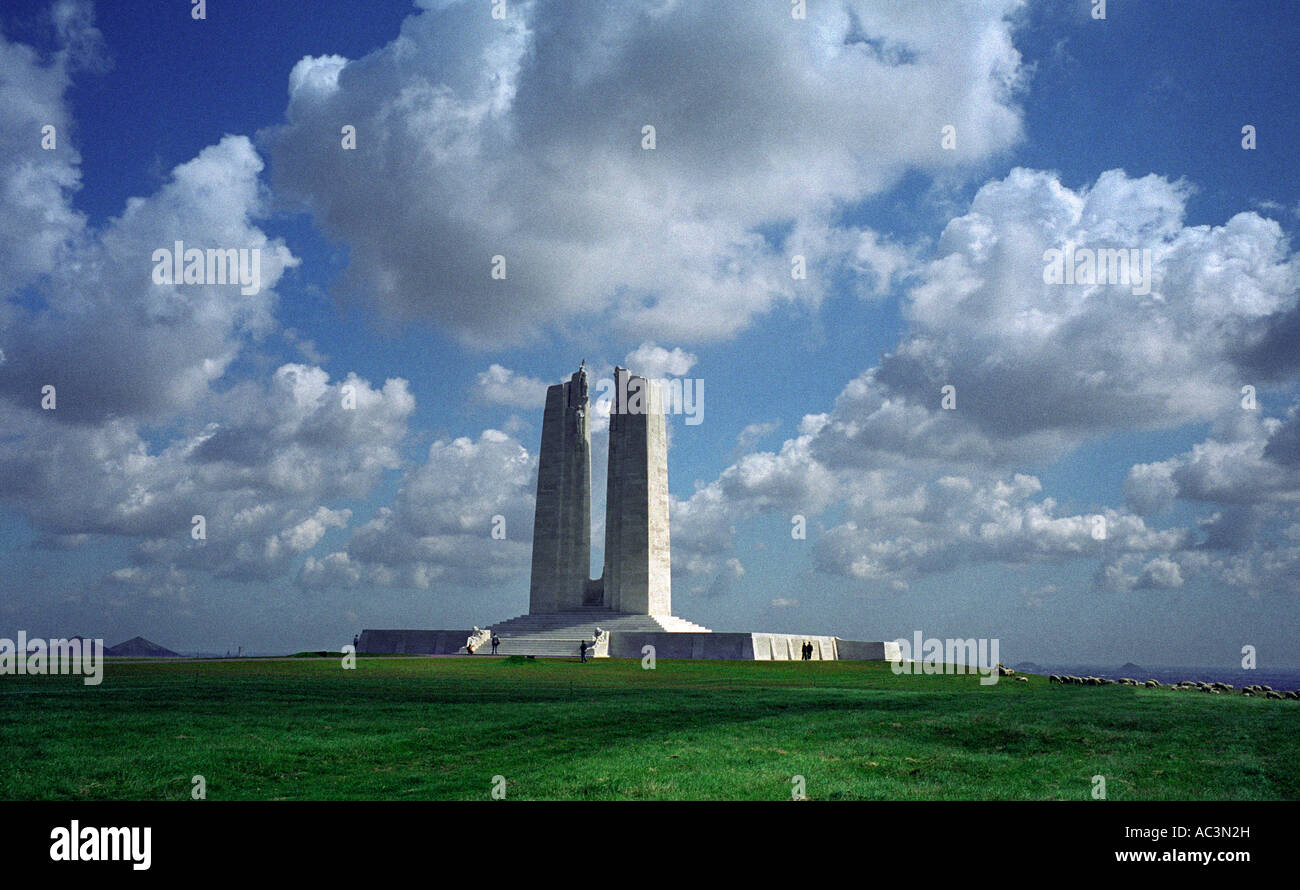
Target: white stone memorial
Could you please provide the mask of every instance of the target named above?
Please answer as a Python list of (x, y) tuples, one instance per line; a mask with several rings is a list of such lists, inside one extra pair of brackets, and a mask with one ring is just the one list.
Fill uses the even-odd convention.
[[(493, 625), (480, 634), (500, 637), (499, 655), (577, 657), (584, 641), (590, 657), (641, 658), (644, 645), (654, 646), (658, 657), (763, 660), (797, 660), (804, 642), (813, 641), (816, 660), (888, 658), (888, 644), (841, 640), (833, 636), (753, 633), (716, 633), (672, 614), (667, 440), (662, 395), (656, 383), (618, 366), (614, 370), (614, 392), (610, 415), (605, 528), (605, 564), (599, 578), (590, 578), (591, 542), (591, 459), (588, 381), (584, 362), (568, 381), (547, 388), (539, 456), (528, 614)], [(442, 631), (364, 630), (358, 651), (453, 653), (447, 644), (458, 635), (463, 642), (470, 632)]]

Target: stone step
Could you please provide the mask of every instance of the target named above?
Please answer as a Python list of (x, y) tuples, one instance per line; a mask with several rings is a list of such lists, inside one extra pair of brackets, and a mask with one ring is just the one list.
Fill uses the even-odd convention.
[(497, 625), (491, 629), (497, 634), (512, 633), (516, 635), (534, 632), (553, 631), (570, 631), (576, 637), (593, 634), (597, 625), (593, 623), (573, 624), (536, 624), (520, 622), (512, 625)]
[(572, 613), (535, 616), (522, 616), (492, 625), (493, 631), (500, 632), (568, 628), (581, 629), (585, 632), (589, 628), (594, 632), (595, 627), (613, 631), (628, 630), (649, 632), (661, 631), (709, 632), (708, 628), (674, 616), (661, 617), (606, 613), (587, 615), (576, 615)]
[(576, 643), (584, 639), (590, 642), (594, 639), (594, 635), (556, 632), (553, 633), (501, 634), (497, 637), (503, 642), (510, 640), (518, 641), (527, 640), (548, 640), (567, 641), (571, 640)]
[[(574, 639), (551, 639), (521, 638), (509, 639), (503, 638), (497, 650), (497, 655), (529, 655), (549, 657), (579, 657), (580, 647), (582, 641)], [(589, 640), (588, 657), (592, 657), (593, 653)]]
[(502, 637), (499, 643), (503, 645), (509, 643), (513, 646), (529, 646), (534, 643), (543, 644), (563, 644), (567, 647), (570, 642), (576, 649), (578, 643), (582, 643), (582, 639), (586, 639), (586, 644), (591, 645), (591, 638), (563, 637)]

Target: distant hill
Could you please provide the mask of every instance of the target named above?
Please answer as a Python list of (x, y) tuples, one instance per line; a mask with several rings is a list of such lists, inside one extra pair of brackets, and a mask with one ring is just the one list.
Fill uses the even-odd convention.
[(126, 656), (133, 657), (140, 657), (179, 658), (180, 654), (152, 642), (142, 637), (138, 636), (127, 641), (105, 649), (105, 655), (120, 657)]
[(1123, 665), (1119, 668), (1120, 673), (1134, 674), (1132, 673), (1144, 672), (1146, 669), (1136, 664), (1130, 662)]
[(1040, 674), (1046, 673), (1045, 669), (1041, 666), (1032, 662), (1023, 662), (1013, 665), (1014, 670), (1027, 673)]

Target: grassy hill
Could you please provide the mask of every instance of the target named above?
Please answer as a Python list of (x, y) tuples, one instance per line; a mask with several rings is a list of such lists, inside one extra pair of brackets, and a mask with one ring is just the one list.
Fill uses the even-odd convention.
[(987, 687), (966, 676), (896, 676), (883, 664), (844, 662), (718, 662), (661, 660), (656, 671), (643, 671), (637, 661), (566, 662), (484, 659), (362, 658), (355, 671), (343, 671), (337, 659), (200, 663), (109, 664), (103, 685), (91, 688), (70, 677), (0, 677), (0, 737), (6, 742), (0, 789), (2, 799), (187, 799), (194, 775), (204, 775), (209, 799), (488, 799), (494, 775), (505, 776), (510, 799), (790, 799), (793, 776), (804, 776), (808, 799), (1090, 799), (1093, 775), (1105, 775), (1108, 799), (1300, 799), (1300, 702), (1121, 687), (1056, 686), (1039, 677)]

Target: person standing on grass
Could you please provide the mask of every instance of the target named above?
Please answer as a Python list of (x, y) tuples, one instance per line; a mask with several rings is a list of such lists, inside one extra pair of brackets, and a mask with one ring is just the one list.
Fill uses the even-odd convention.
[(580, 644), (580, 662), (585, 664), (587, 651), (588, 648), (587, 643), (584, 638)]
[(491, 655), (496, 655), (500, 640), (499, 635), (498, 637), (494, 632), (491, 639), (492, 651)]

